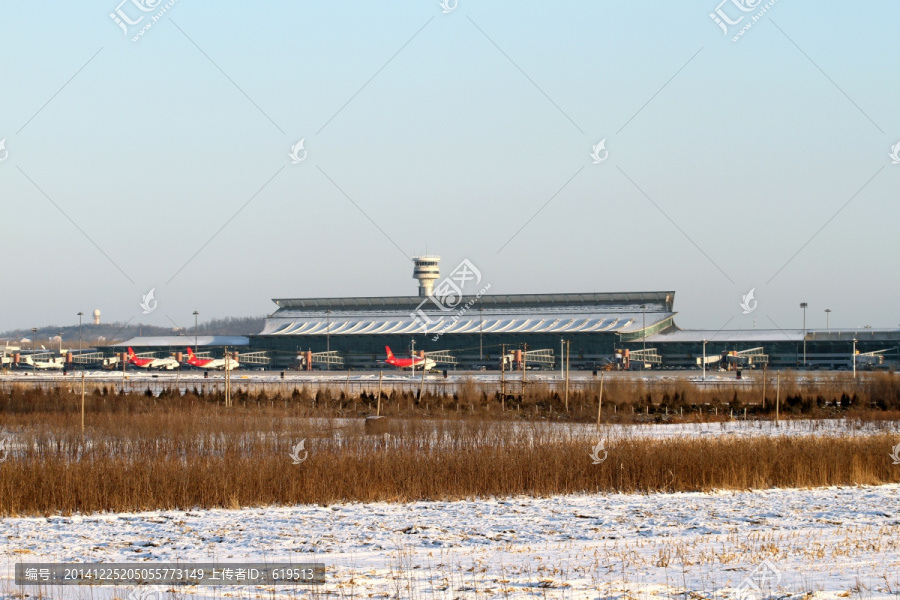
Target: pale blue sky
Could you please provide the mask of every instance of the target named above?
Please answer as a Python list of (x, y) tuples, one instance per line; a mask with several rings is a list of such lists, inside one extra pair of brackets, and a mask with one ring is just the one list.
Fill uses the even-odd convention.
[[(800, 301), (809, 301), (809, 326), (824, 326), (824, 308), (832, 308), (831, 327), (898, 326), (896, 265), (899, 167), (887, 155), (900, 139), (900, 59), (896, 34), (900, 5), (885, 0), (858, 4), (780, 0), (735, 44), (709, 17), (717, 2), (560, 1), (482, 2), (463, 0), (446, 15), (436, 1), (216, 3), (179, 0), (136, 44), (109, 17), (117, 2), (0, 2), (0, 29), (5, 55), (0, 62), (0, 134), (10, 155), (0, 165), (0, 234), (2, 238), (0, 329), (78, 322), (75, 313), (100, 308), (106, 320), (191, 325), (193, 309), (206, 318), (269, 313), (274, 297), (416, 294), (409, 255), (426, 250), (444, 256), (445, 273), (466, 257), (479, 267), (494, 293), (675, 290), (679, 326), (700, 327), (800, 327)], [(753, 315), (741, 315), (740, 297), (753, 287), (759, 304)], [(157, 311), (143, 316), (138, 302), (156, 287)], [(308, 159), (292, 165), (287, 152), (303, 137)], [(606, 137), (607, 161), (592, 165), (590, 148)], [(133, 19), (142, 14), (130, 0), (120, 8)], [(721, 10), (735, 18), (744, 14), (729, 1)]]

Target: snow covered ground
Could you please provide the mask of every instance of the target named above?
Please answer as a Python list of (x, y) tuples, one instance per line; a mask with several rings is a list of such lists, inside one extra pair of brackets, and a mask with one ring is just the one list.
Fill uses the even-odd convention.
[[(609, 440), (636, 439), (685, 438), (725, 436), (744, 438), (766, 436), (770, 437), (815, 436), (862, 436), (887, 433), (900, 435), (900, 421), (865, 421), (850, 419), (810, 419), (782, 420), (777, 423), (773, 420), (740, 420), (694, 423), (602, 424), (598, 431), (596, 424), (550, 421), (528, 422), (506, 421), (489, 422), (486, 426), (490, 433), (482, 437), (485, 442), (510, 434), (522, 435), (536, 443), (555, 439), (594, 440), (601, 438)], [(362, 419), (307, 419), (297, 418), (295, 422), (333, 432), (339, 439), (342, 431), (362, 428)], [(421, 433), (429, 421), (420, 419), (409, 422), (414, 431)], [(436, 419), (430, 421), (435, 428), (448, 427), (452, 431), (454, 421), (443, 421)], [(485, 423), (469, 421), (461, 424), (474, 429), (485, 428)], [(439, 439), (452, 442), (456, 437), (449, 432)], [(399, 419), (393, 422), (399, 426), (404, 422)]]
[[(35, 588), (18, 589), (12, 582), (14, 562), (261, 561), (323, 562), (328, 566), (327, 583), (317, 588), (202, 587), (179, 588), (179, 595), (197, 597), (288, 598), (292, 596), (443, 599), (464, 598), (729, 598), (733, 597), (896, 598), (900, 592), (900, 485), (708, 494), (586, 495), (404, 504), (359, 504), (197, 511), (176, 511), (45, 518), (9, 518), (1, 520), (3, 563), (0, 567), (0, 596), (17, 598), (19, 592), (35, 594)], [(127, 598), (128, 589), (55, 587), (46, 591), (54, 598)]]
[[(636, 437), (647, 438), (711, 436), (719, 435), (740, 437), (816, 435), (826, 436), (869, 435), (876, 433), (900, 433), (900, 421), (862, 421), (850, 419), (829, 419), (805, 420), (782, 420), (776, 424), (773, 420), (740, 420), (705, 423), (693, 423), (604, 425), (601, 429), (610, 438)], [(596, 427), (592, 425), (579, 425), (586, 434), (596, 432)]]

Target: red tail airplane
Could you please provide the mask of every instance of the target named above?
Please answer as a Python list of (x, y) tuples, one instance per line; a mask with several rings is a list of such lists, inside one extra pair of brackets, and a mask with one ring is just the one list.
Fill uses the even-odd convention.
[(423, 368), (427, 371), (432, 369), (436, 366), (436, 362), (431, 359), (419, 357), (401, 358), (397, 358), (392, 352), (389, 346), (385, 346), (387, 358), (385, 361), (386, 364), (402, 369)]
[[(188, 356), (187, 364), (194, 367), (204, 369), (211, 369), (224, 370), (226, 366), (226, 362), (224, 358), (220, 359), (212, 359), (200, 358), (195, 355), (190, 347), (187, 348)], [(238, 369), (239, 365), (238, 361), (232, 357), (228, 362), (228, 370)]]
[(160, 358), (140, 358), (136, 356), (132, 348), (128, 346), (128, 363), (140, 368), (153, 369), (163, 369), (172, 370), (177, 368), (181, 365), (173, 357)]

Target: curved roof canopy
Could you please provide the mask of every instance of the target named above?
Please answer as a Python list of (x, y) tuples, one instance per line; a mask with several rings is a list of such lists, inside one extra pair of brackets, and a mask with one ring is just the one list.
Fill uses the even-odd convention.
[(481, 333), (535, 334), (546, 333), (559, 334), (599, 332), (631, 333), (655, 326), (673, 316), (674, 292), (619, 293), (462, 296), (446, 300), (446, 304), (433, 297), (426, 298), (415, 296), (356, 298), (290, 299), (274, 300), (280, 308), (267, 318), (265, 329), (258, 335), (272, 336), (337, 335), (359, 336), (389, 334), (468, 334)]

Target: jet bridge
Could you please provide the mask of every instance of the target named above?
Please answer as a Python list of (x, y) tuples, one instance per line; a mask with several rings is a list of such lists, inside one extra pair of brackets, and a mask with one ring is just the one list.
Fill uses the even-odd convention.
[(537, 350), (517, 350), (511, 351), (502, 357), (503, 367), (506, 370), (520, 370), (524, 364), (526, 366), (535, 364), (551, 368), (555, 365), (554, 349), (539, 349)]
[(647, 349), (633, 350), (630, 351), (630, 363), (636, 363), (644, 369), (652, 368), (661, 366), (662, 362), (662, 358), (659, 354), (657, 348), (645, 348)]
[(268, 355), (268, 352), (264, 351), (251, 352), (241, 353), (237, 355), (236, 360), (239, 360), (240, 364), (263, 366), (267, 366), (271, 364), (272, 360)]
[(311, 358), (311, 364), (324, 364), (330, 366), (342, 367), (344, 363), (344, 359), (340, 355), (338, 351), (329, 351), (325, 352), (317, 352), (308, 354)]
[(524, 354), (526, 365), (529, 363), (535, 363), (552, 367), (555, 363), (554, 349), (541, 349), (539, 350), (527, 350)]
[(433, 360), (436, 364), (445, 364), (458, 365), (459, 361), (456, 357), (450, 354), (450, 351), (444, 350), (439, 351), (429, 352), (424, 353), (425, 358)]
[(884, 365), (885, 353), (896, 350), (892, 348), (862, 353), (858, 353), (855, 357), (857, 369), (873, 369)]
[(741, 368), (748, 367), (752, 368), (755, 365), (763, 365), (768, 363), (769, 357), (764, 351), (763, 346), (740, 351), (730, 351), (723, 353), (722, 358), (723, 363), (729, 368)]
[(87, 352), (75, 354), (72, 355), (72, 363), (80, 365), (85, 365), (103, 363), (104, 359), (104, 353), (97, 351), (95, 352)]

